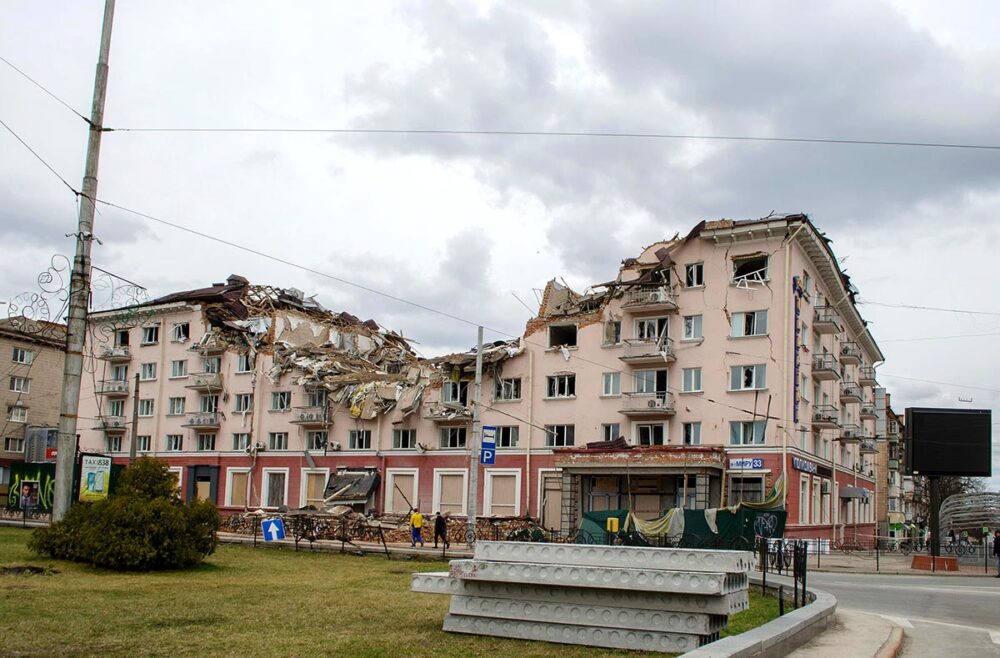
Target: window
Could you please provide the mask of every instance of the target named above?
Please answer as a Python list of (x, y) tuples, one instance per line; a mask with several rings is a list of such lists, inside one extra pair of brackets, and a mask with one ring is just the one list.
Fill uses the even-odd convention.
[(668, 318), (648, 318), (635, 321), (636, 339), (641, 340), (654, 341), (658, 341), (661, 336), (665, 338), (668, 334)]
[(801, 326), (800, 336), (802, 348), (806, 351), (809, 351), (810, 347), (808, 326), (803, 322)]
[(238, 354), (237, 358), (236, 373), (246, 373), (250, 372), (252, 368), (251, 363), (250, 356), (248, 353)]
[(496, 516), (516, 516), (519, 511), (520, 471), (515, 470), (511, 471), (496, 469), (489, 469), (485, 471), (484, 502), (485, 515)]
[(821, 484), (818, 478), (813, 478), (812, 487), (812, 513), (811, 515), (813, 524), (819, 524), (821, 521)]
[(603, 380), (602, 395), (607, 396), (613, 396), (620, 395), (621, 391), (621, 372), (611, 372), (609, 373), (603, 373)]
[(12, 361), (19, 364), (30, 365), (33, 359), (33, 354), (31, 351), (24, 348), (14, 347), (12, 351)]
[(499, 426), (497, 429), (496, 442), (497, 448), (515, 448), (518, 446), (519, 434), (519, 430), (518, 426)]
[(250, 412), (252, 410), (253, 402), (253, 394), (249, 393), (241, 393), (235, 395), (235, 406), (234, 411), (238, 413)]
[(166, 435), (166, 451), (183, 451), (183, 435), (178, 434)]
[(227, 505), (233, 507), (239, 507), (246, 508), (248, 500), (249, 471), (244, 469), (227, 469), (227, 476), (228, 480), (227, 487)]
[(175, 360), (171, 362), (171, 377), (174, 378), (186, 377), (188, 374), (187, 360)]
[(393, 449), (416, 449), (416, 429), (394, 429), (392, 436), (392, 445)]
[(767, 334), (767, 310), (761, 310), (758, 311), (732, 313), (731, 336), (736, 337), (763, 336)]
[(567, 374), (565, 375), (547, 376), (547, 398), (566, 398), (575, 397), (575, 374)]
[(800, 479), (799, 506), (799, 513), (798, 518), (799, 524), (807, 524), (809, 521), (809, 510), (810, 488), (809, 480), (808, 476), (802, 476)]
[(25, 377), (11, 376), (10, 379), (10, 391), (26, 394), (30, 392), (30, 379)]
[(563, 346), (577, 346), (577, 325), (557, 325), (549, 327), (549, 347), (552, 348)]
[(496, 380), (495, 385), (495, 400), (512, 401), (521, 399), (521, 378), (511, 378), (505, 379), (501, 378)]
[(120, 330), (115, 333), (114, 345), (119, 347), (128, 346), (130, 343), (129, 330)]
[(704, 278), (703, 276), (704, 264), (700, 262), (698, 263), (687, 264), (685, 269), (686, 273), (685, 282), (685, 287), (699, 287), (704, 285)]
[(433, 500), (433, 507), (435, 511), (440, 511), (444, 514), (466, 515), (466, 499), (467, 487), (466, 480), (467, 472), (459, 469), (443, 469), (434, 471), (435, 482)]
[(663, 393), (667, 391), (667, 370), (639, 370), (634, 372), (634, 393)]
[(218, 374), (221, 370), (221, 357), (211, 357), (205, 358), (203, 362), (204, 366), (204, 372), (210, 374)]
[(328, 433), (325, 431), (308, 431), (306, 435), (307, 450), (325, 450), (328, 442)]
[(730, 441), (731, 445), (760, 445), (764, 444), (764, 439), (765, 421), (730, 421)]
[(318, 509), (325, 507), (325, 493), (328, 475), (328, 471), (303, 471), (304, 489), (304, 505), (308, 506), (312, 506)]
[(265, 495), (265, 507), (276, 508), (285, 505), (287, 500), (287, 472), (283, 471), (269, 470), (263, 470), (263, 491)]
[(218, 411), (219, 395), (202, 395), (200, 398), (200, 412), (205, 413), (214, 413)]
[(683, 423), (683, 440), (685, 445), (701, 445), (701, 422), (691, 422), (689, 423)]
[(811, 278), (808, 272), (804, 272), (802, 280), (802, 291), (807, 299), (809, 299), (811, 295), (812, 285)]
[(250, 433), (232, 433), (232, 449), (235, 451), (244, 451), (248, 449), (250, 444)]
[(606, 322), (604, 326), (604, 345), (616, 345), (621, 343), (621, 321), (616, 320)]
[(159, 339), (159, 328), (158, 324), (153, 326), (145, 327), (142, 328), (142, 338), (141, 343), (144, 345), (149, 345), (158, 343)]
[(268, 446), (269, 450), (288, 450), (288, 436), (287, 432), (271, 432), (268, 436)]
[(684, 316), (684, 340), (697, 340), (703, 338), (702, 327), (703, 319), (703, 315), (696, 315), (692, 316)]
[(175, 397), (173, 398), (169, 398), (167, 415), (175, 416), (176, 415), (183, 415), (185, 412), (185, 398), (181, 397)]
[(23, 453), (25, 442), (23, 438), (13, 437), (6, 437), (4, 440), (4, 451), (10, 452)]
[(468, 381), (460, 381), (458, 382), (450, 381), (443, 382), (441, 398), (442, 402), (449, 403), (459, 404), (463, 406), (467, 405), (468, 395)]
[(27, 408), (22, 406), (9, 406), (7, 418), (9, 422), (23, 423), (27, 423)]
[(440, 448), (462, 448), (466, 447), (467, 432), (465, 427), (442, 427), (440, 430)]
[(613, 441), (621, 436), (620, 429), (620, 424), (616, 423), (612, 423), (610, 424), (602, 424), (602, 439), (605, 441)]
[(748, 477), (732, 477), (731, 482), (731, 489), (732, 493), (730, 500), (736, 502), (762, 502), (764, 498), (764, 487), (763, 478), (759, 476), (752, 476)]
[(156, 363), (142, 363), (140, 370), (140, 380), (145, 381), (156, 380)]
[(665, 445), (665, 429), (663, 424), (640, 424), (636, 426), (636, 440), (638, 445), (642, 446), (661, 445)]
[(283, 391), (281, 392), (272, 392), (271, 405), (271, 411), (288, 411), (291, 407), (291, 391)]
[(558, 447), (573, 446), (575, 442), (575, 425), (546, 425), (546, 447)]
[(371, 450), (371, 430), (350, 430), (348, 438), (348, 448), (354, 450)]
[(214, 434), (197, 434), (197, 449), (200, 451), (214, 451), (215, 447), (216, 435)]
[(766, 388), (766, 365), (760, 364), (761, 365), (731, 366), (731, 374), (730, 391), (753, 390), (761, 390)]
[(114, 400), (109, 402), (107, 408), (107, 416), (116, 417), (123, 417), (125, 414), (125, 404), (124, 400)]
[(743, 281), (760, 283), (768, 280), (768, 256), (765, 254), (754, 254), (750, 255), (733, 257), (733, 282), (738, 283)]
[(188, 322), (174, 324), (172, 328), (171, 340), (174, 342), (184, 342), (190, 339), (190, 327)]
[(699, 366), (695, 368), (685, 368), (682, 370), (683, 388), (682, 387), (683, 392), (702, 392), (702, 370)]
[(140, 399), (138, 405), (138, 415), (141, 417), (150, 417), (154, 415), (154, 399)]
[(313, 390), (308, 393), (308, 407), (315, 407), (322, 408), (327, 406), (327, 391), (324, 389), (319, 389), (317, 390)]
[(110, 452), (122, 452), (122, 438), (121, 434), (116, 436), (108, 436), (106, 441), (107, 443), (107, 450)]
[(128, 377), (128, 367), (124, 365), (117, 365), (112, 368), (112, 380), (120, 382), (127, 381)]

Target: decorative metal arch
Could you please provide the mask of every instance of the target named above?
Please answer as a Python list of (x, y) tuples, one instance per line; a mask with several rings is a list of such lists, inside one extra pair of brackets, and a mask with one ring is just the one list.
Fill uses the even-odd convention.
[(992, 530), (1000, 527), (1000, 493), (975, 493), (957, 494), (950, 496), (940, 505), (940, 523), (943, 533), (949, 528), (959, 531), (966, 530), (977, 530), (987, 526)]

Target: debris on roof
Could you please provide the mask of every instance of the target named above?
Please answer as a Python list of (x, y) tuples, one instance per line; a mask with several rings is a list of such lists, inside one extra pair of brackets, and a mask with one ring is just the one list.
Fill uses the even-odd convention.
[(365, 503), (378, 486), (380, 479), (378, 471), (368, 472), (346, 472), (332, 475), (329, 480), (324, 495), (324, 501), (327, 506), (361, 504)]

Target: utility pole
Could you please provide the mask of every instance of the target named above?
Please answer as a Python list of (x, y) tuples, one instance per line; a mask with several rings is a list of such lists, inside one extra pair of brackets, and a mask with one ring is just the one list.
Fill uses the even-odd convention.
[(137, 449), (137, 426), (139, 407), (139, 392), (140, 374), (136, 372), (134, 380), (133, 405), (131, 423), (129, 454), (129, 465), (136, 459)]
[(108, 74), (108, 64), (115, 0), (106, 0), (98, 62), (96, 69), (86, 161), (81, 195), (75, 256), (70, 281), (69, 308), (60, 409), (60, 420), (52, 517), (54, 521), (60, 520), (68, 513), (72, 500), (73, 471), (75, 467), (77, 426), (84, 343), (86, 338), (91, 272), (91, 242), (93, 238), (93, 225), (97, 194), (97, 177)]
[(478, 503), (478, 483), (481, 430), (480, 404), (481, 400), (483, 349), (483, 326), (478, 326), (478, 332), (473, 412), (472, 431), (472, 439), (470, 453), (470, 470), (468, 504), (468, 526), (466, 535), (467, 543), (471, 546), (475, 540), (476, 518)]

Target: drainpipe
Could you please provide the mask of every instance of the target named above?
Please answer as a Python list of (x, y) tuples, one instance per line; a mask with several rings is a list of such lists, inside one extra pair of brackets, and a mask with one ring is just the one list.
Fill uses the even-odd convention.
[[(798, 230), (785, 242), (784, 275), (784, 299), (783, 308), (784, 324), (782, 353), (783, 357), (788, 355), (789, 333), (788, 321), (789, 317), (791, 270), (790, 256), (792, 239)], [(787, 463), (788, 451), (788, 431), (787, 420), (782, 422), (782, 472), (785, 476), (786, 484), (783, 490), (783, 505), (787, 510), (787, 496), (793, 480), (787, 475), (788, 467)], [(782, 410), (786, 420), (789, 415), (788, 395), (789, 391), (789, 377), (786, 369), (783, 391)], [(790, 330), (794, 332), (794, 327)]]
[[(533, 424), (533, 352), (528, 349), (528, 369), (527, 386), (523, 389), (522, 393), (527, 392), (528, 397), (527, 420), (527, 434), (525, 462), (526, 501), (525, 511), (529, 516), (531, 512), (532, 496), (531, 448), (532, 444)], [(540, 518), (541, 510), (539, 509), (536, 516)]]

